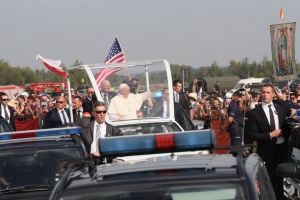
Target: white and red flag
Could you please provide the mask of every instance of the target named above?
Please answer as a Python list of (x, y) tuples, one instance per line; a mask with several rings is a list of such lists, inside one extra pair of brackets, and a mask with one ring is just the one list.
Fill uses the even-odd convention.
[[(118, 37), (116, 37), (111, 48), (107, 57), (104, 62), (105, 63), (116, 63), (125, 62), (125, 55), (123, 51), (120, 43), (118, 39)], [(123, 69), (126, 69), (123, 67), (118, 67), (116, 68), (105, 68), (100, 70), (96, 76), (96, 82), (98, 86), (99, 87), (100, 87), (101, 81), (106, 79), (108, 78), (115, 73)]]
[(279, 17), (282, 19), (284, 19), (284, 16), (283, 11), (281, 5), (280, 7), (280, 12)]
[(60, 67), (61, 61), (62, 60), (56, 60), (46, 59), (41, 56), (38, 54), (36, 54), (36, 59), (40, 59), (47, 68), (51, 71), (55, 73), (59, 74), (65, 78), (67, 79), (67, 76), (65, 71)]

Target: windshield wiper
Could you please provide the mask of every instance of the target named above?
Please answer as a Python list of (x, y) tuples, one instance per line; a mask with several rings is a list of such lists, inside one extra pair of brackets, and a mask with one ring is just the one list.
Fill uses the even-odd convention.
[(0, 195), (4, 194), (19, 193), (25, 192), (40, 191), (44, 191), (51, 190), (55, 187), (51, 185), (28, 185), (26, 186), (22, 186), (11, 188), (0, 190)]

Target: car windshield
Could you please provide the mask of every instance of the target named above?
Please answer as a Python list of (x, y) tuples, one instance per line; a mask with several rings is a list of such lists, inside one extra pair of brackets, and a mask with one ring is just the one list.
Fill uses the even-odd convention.
[(245, 84), (243, 83), (239, 83), (241, 84), (237, 84), (233, 89), (242, 89)]
[(1, 118), (0, 123), (0, 133), (9, 132), (13, 131), (13, 130), (9, 124), (3, 119), (3, 121)]
[(52, 149), (46, 148), (42, 148), (12, 149), (1, 151), (0, 160), (0, 190), (31, 185), (47, 185), (54, 186), (57, 182), (61, 176), (63, 172), (59, 166), (61, 159), (70, 158), (76, 158), (81, 156), (79, 148), (74, 146), (75, 147), (61, 148), (56, 146), (56, 147)]
[(210, 182), (200, 183), (196, 181), (191, 182), (187, 181), (179, 181), (176, 183), (164, 183), (166, 182), (153, 184), (154, 183), (147, 183), (140, 185), (134, 185), (118, 186), (118, 188), (112, 187), (108, 187), (93, 189), (83, 192), (77, 192), (73, 191), (68, 195), (64, 195), (60, 200), (78, 200), (82, 199), (86, 200), (90, 199), (109, 200), (117, 200), (121, 199), (126, 200), (145, 199), (146, 200), (150, 199), (161, 200), (190, 200), (207, 199), (211, 200), (236, 199), (240, 200), (247, 199), (245, 196), (246, 192), (244, 190), (242, 182), (239, 181), (235, 182), (223, 182), (219, 181), (214, 183)]
[(174, 132), (181, 131), (177, 124), (173, 123), (152, 123), (146, 124), (136, 123), (138, 124), (133, 124), (127, 125), (115, 126), (118, 128), (122, 131), (123, 135), (141, 135), (146, 134), (161, 133)]
[[(97, 84), (97, 88), (93, 87), (95, 91), (95, 96), (91, 99), (105, 102), (105, 98), (109, 98), (109, 104), (107, 104), (107, 120), (110, 122), (123, 120), (159, 118), (165, 118), (174, 119), (173, 96), (172, 81), (169, 63), (163, 60), (158, 61), (140, 61), (127, 63), (107, 64), (96, 64), (79, 66), (74, 67), (69, 69), (71, 84), (76, 87), (76, 80), (81, 80), (83, 79), (87, 81), (86, 85), (94, 86), (93, 83)], [(114, 93), (109, 93), (108, 96), (104, 96), (104, 92), (100, 90), (104, 88), (104, 82), (99, 81), (101, 78), (99, 72), (103, 71), (106, 73), (111, 73), (112, 75), (105, 79), (109, 81), (110, 89)]]

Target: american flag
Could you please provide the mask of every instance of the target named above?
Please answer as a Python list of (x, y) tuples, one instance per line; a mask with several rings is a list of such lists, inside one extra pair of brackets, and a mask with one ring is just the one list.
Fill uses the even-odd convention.
[[(116, 37), (111, 48), (107, 57), (104, 63), (114, 63), (125, 62), (125, 55), (119, 42), (118, 37)], [(106, 79), (108, 78), (115, 73), (125, 68), (121, 67), (117, 67), (119, 68), (109, 68), (101, 69), (96, 76), (96, 82), (98, 86), (99, 87), (100, 87), (101, 81)]]

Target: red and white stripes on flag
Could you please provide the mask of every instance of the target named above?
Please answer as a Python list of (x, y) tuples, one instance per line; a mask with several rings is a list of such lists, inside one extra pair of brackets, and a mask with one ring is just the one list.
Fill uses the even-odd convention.
[[(116, 37), (111, 48), (107, 57), (104, 63), (118, 63), (125, 62), (125, 55), (119, 42), (118, 37)], [(101, 81), (106, 79), (108, 78), (115, 73), (126, 68), (120, 67), (116, 68), (105, 68), (100, 70), (96, 76), (96, 82), (98, 86), (99, 87), (100, 87)]]
[(38, 54), (36, 54), (36, 59), (38, 59), (42, 60), (43, 63), (46, 67), (47, 68), (51, 71), (60, 75), (67, 79), (67, 76), (64, 70), (60, 67), (61, 61), (62, 60), (56, 60), (46, 59), (41, 56)]

